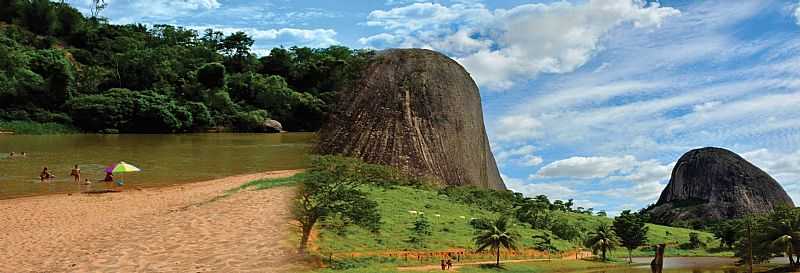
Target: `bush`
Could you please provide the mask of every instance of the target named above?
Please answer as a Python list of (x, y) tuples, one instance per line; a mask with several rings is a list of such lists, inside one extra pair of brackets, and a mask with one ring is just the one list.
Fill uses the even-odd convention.
[(237, 113), (233, 120), (233, 126), (236, 131), (251, 132), (258, 132), (262, 131), (264, 127), (264, 123), (269, 119), (269, 113), (264, 110), (253, 110), (255, 111)]
[(558, 220), (549, 228), (550, 232), (557, 236), (561, 239), (569, 241), (575, 241), (581, 239), (582, 235), (584, 232), (580, 229), (576, 223), (572, 223), (568, 221), (564, 220)]
[(236, 114), (238, 107), (232, 100), (228, 92), (224, 91), (218, 91), (213, 93), (209, 99), (208, 106), (213, 110), (220, 114), (227, 115), (231, 115)]
[(432, 235), (432, 228), (430, 222), (425, 215), (418, 215), (412, 226), (408, 229), (410, 233), (409, 237), (407, 241), (414, 246), (420, 248), (425, 248), (427, 239)]
[(471, 205), (475, 205), (496, 212), (503, 212), (510, 211), (514, 206), (518, 199), (523, 197), (515, 195), (512, 191), (505, 190), (505, 191), (486, 189), (475, 187), (461, 187), (451, 186), (440, 190), (439, 193), (448, 197), (452, 200), (458, 202)]
[(187, 110), (191, 113), (193, 120), (192, 127), (197, 129), (198, 128), (205, 128), (213, 126), (213, 121), (210, 113), (208, 109), (204, 104), (197, 102), (187, 102), (185, 106)]

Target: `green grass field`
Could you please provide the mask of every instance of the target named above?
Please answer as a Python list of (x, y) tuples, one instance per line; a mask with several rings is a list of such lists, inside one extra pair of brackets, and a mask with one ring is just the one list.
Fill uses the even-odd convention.
[[(355, 227), (348, 227), (343, 235), (333, 230), (321, 228), (319, 244), (321, 253), (392, 251), (415, 250), (445, 250), (449, 248), (472, 248), (473, 229), (469, 224), (470, 218), (493, 217), (500, 216), (489, 211), (463, 204), (455, 203), (434, 191), (424, 190), (407, 187), (398, 187), (391, 189), (369, 187), (367, 191), (372, 199), (378, 202), (382, 220), (381, 233), (376, 235)], [(689, 242), (689, 232), (698, 232), (702, 241), (712, 247), (720, 244), (711, 234), (685, 229), (654, 225), (650, 225), (648, 237), (650, 244), (665, 243), (676, 245)], [(408, 230), (417, 216), (409, 211), (424, 213), (433, 226), (433, 235), (429, 238), (426, 249), (417, 249), (406, 241), (409, 234)], [(571, 213), (562, 213), (564, 218), (575, 224), (584, 226), (589, 230), (603, 222), (609, 224), (613, 221), (610, 218)], [(518, 223), (512, 228), (522, 236), (521, 245), (530, 248), (534, 243), (532, 236), (545, 232), (531, 229), (527, 224)], [(577, 243), (561, 240), (554, 240), (555, 247), (565, 251), (578, 247)], [(689, 255), (705, 255), (709, 253), (700, 250), (685, 253)], [(626, 257), (627, 252), (620, 250), (620, 255), (623, 251)]]
[[(370, 198), (378, 203), (382, 221), (380, 234), (374, 234), (360, 228), (352, 226), (338, 228), (331, 222), (322, 222), (318, 224), (318, 236), (315, 242), (315, 254), (328, 264), (331, 256), (340, 269), (321, 269), (314, 272), (396, 272), (396, 267), (432, 264), (437, 262), (433, 260), (408, 260), (400, 258), (374, 257), (380, 254), (402, 252), (402, 251), (429, 252), (463, 248), (470, 249), (474, 248), (472, 240), (474, 233), (469, 221), (473, 218), (498, 217), (497, 213), (465, 204), (452, 202), (447, 196), (440, 195), (437, 191), (400, 186), (389, 188), (370, 186), (364, 188)], [(667, 256), (732, 256), (732, 252), (715, 252), (711, 250), (719, 245), (719, 241), (715, 240), (711, 234), (687, 229), (653, 225), (649, 225), (648, 244), (667, 243)], [(583, 261), (560, 261), (548, 263), (532, 263), (508, 264), (501, 272), (544, 272), (549, 267), (555, 266), (559, 269), (576, 269), (607, 266), (614, 266), (614, 263), (602, 263)], [(420, 248), (406, 241), (410, 234), (409, 229), (419, 213), (424, 214), (431, 223), (433, 233), (426, 242), (426, 247)], [(229, 195), (247, 189), (263, 189), (275, 187), (296, 185), (303, 179), (304, 173), (288, 178), (253, 181), (229, 191)], [(612, 219), (604, 217), (562, 212), (558, 212), (561, 219), (590, 231), (601, 223), (611, 224)], [(531, 249), (534, 243), (532, 236), (542, 234), (544, 230), (535, 230), (523, 223), (517, 223), (511, 228), (521, 235), (520, 248)], [(689, 243), (689, 234), (693, 232), (697, 232), (706, 247), (692, 250), (679, 249), (679, 245)], [(556, 239), (552, 242), (560, 251), (573, 251), (580, 247), (580, 243)], [(613, 260), (621, 261), (628, 256), (627, 250), (620, 248), (608, 254)], [(468, 266), (459, 272), (497, 272), (497, 269), (474, 266)], [(651, 256), (652, 252), (647, 246), (634, 251), (633, 256)], [(466, 258), (470, 261), (487, 260), (491, 257), (472, 257)], [(514, 257), (520, 259), (526, 257)]]
[[(326, 257), (333, 255), (335, 259), (344, 259), (351, 254), (369, 254), (406, 251), (437, 251), (458, 248), (473, 249), (473, 229), (468, 223), (471, 218), (496, 217), (500, 215), (483, 209), (450, 201), (447, 196), (440, 195), (435, 191), (404, 187), (389, 189), (368, 186), (367, 191), (371, 199), (377, 201), (382, 218), (381, 230), (379, 234), (373, 234), (356, 227), (347, 227), (343, 232), (330, 228), (321, 228), (317, 242), (319, 256)], [(649, 244), (665, 243), (669, 244), (667, 251), (667, 256), (732, 256), (732, 252), (714, 252), (709, 250), (719, 245), (719, 241), (715, 240), (711, 234), (687, 229), (653, 225), (649, 225), (650, 229), (648, 234)], [(433, 232), (424, 248), (419, 248), (407, 242), (410, 228), (417, 215), (408, 211), (416, 211), (427, 216), (431, 223)], [(604, 217), (562, 212), (564, 218), (574, 224), (583, 226), (589, 230), (603, 222), (610, 224), (612, 219)], [(393, 262), (384, 261), (382, 265), (361, 261), (363, 268), (335, 272), (394, 272), (389, 269), (409, 262), (400, 260)], [(520, 247), (530, 249), (534, 243), (532, 236), (546, 232), (541, 230), (533, 230), (526, 224), (518, 223), (512, 228), (521, 235)], [(678, 249), (678, 245), (688, 243), (690, 232), (698, 232), (701, 240), (709, 247), (691, 250)], [(573, 242), (562, 240), (554, 240), (554, 244), (559, 250), (566, 251), (574, 250), (580, 246), (579, 242)], [(620, 248), (611, 252), (609, 256), (621, 260), (628, 257), (627, 249)], [(506, 272), (514, 272), (518, 269), (522, 272), (532, 272), (528, 265), (509, 265)], [(634, 251), (633, 256), (651, 256), (653, 252), (647, 246)], [(492, 272), (477, 268), (472, 271), (461, 272)], [(472, 259), (487, 259), (488, 257), (475, 257)], [(411, 261), (410, 264), (426, 262)], [(426, 263), (436, 262), (431, 260)]]

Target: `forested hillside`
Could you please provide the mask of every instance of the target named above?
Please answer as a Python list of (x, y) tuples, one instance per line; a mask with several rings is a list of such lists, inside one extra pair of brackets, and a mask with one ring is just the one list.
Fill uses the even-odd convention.
[(86, 17), (70, 5), (42, 0), (0, 0), (0, 122), (23, 124), (53, 123), (74, 127), (86, 132), (163, 133), (202, 131), (216, 127), (234, 131), (261, 131), (267, 129), (264, 124), (268, 119), (279, 120), (287, 131), (315, 131), (333, 102), (335, 92), (347, 85), (370, 52), (337, 46), (321, 49), (291, 47), (273, 49), (268, 56), (256, 56), (251, 50), (254, 41), (243, 32), (227, 35), (211, 29), (201, 31), (166, 25), (112, 25), (102, 18)]

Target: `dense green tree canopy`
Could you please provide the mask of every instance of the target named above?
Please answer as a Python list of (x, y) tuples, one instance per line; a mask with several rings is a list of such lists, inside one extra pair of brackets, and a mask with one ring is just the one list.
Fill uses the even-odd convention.
[(648, 228), (643, 218), (637, 213), (633, 213), (629, 210), (625, 210), (613, 220), (613, 229), (615, 233), (620, 239), (620, 244), (629, 251), (629, 262), (632, 262), (632, 250), (633, 250), (645, 244), (647, 240), (647, 236)]
[(69, 4), (40, 0), (0, 0), (0, 121), (55, 122), (73, 126), (89, 132), (182, 132), (203, 130), (214, 127), (238, 131), (259, 131), (257, 124), (269, 119), (277, 119), (288, 131), (316, 131), (334, 102), (335, 93), (346, 88), (362, 68), (370, 52), (354, 50), (339, 46), (317, 49), (295, 47), (273, 49), (269, 55), (258, 57), (251, 50), (254, 40), (242, 31), (228, 35), (212, 29), (202, 31), (167, 25), (144, 26), (139, 24), (121, 25), (108, 24), (103, 18), (86, 18)]

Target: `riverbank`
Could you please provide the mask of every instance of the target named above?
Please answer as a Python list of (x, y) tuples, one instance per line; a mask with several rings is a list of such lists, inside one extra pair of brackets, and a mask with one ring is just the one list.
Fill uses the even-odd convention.
[(9, 134), (32, 135), (48, 135), (69, 134), (80, 133), (78, 129), (71, 126), (58, 123), (49, 122), (47, 123), (41, 123), (29, 121), (0, 121), (0, 134)]
[(225, 198), (217, 198), (227, 191), (254, 180), (289, 177), (300, 171), (288, 170), (235, 176), (183, 185), (96, 195), (77, 194), (40, 196), (5, 200), (0, 201), (0, 251), (11, 255), (0, 255), (0, 272), (264, 272), (266, 267), (272, 272), (296, 272), (294, 242), (289, 241), (290, 202), (294, 194), (294, 188), (282, 187), (258, 191), (243, 191)]

